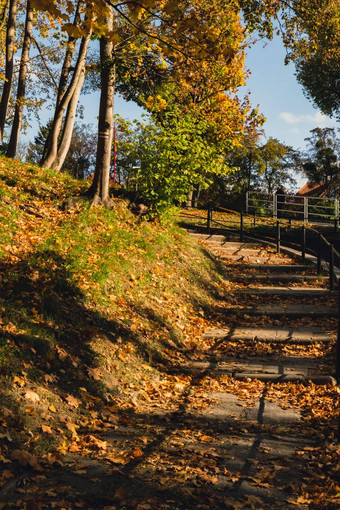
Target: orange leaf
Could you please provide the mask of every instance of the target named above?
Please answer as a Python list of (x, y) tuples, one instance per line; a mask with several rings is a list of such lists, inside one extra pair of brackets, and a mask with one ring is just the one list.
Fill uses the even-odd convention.
[(44, 433), (52, 434), (53, 432), (52, 428), (49, 426), (43, 424), (42, 423), (41, 428)]
[(102, 376), (100, 369), (96, 368), (89, 368), (87, 369), (89, 377), (93, 378), (95, 380), (100, 380)]
[(14, 376), (13, 381), (14, 384), (18, 384), (21, 388), (22, 387), (25, 385), (26, 381), (24, 379), (17, 376)]
[(3, 478), (8, 479), (12, 478), (14, 475), (11, 471), (6, 469), (2, 472), (2, 476)]
[(73, 407), (77, 407), (76, 408), (79, 406), (80, 402), (78, 399), (71, 395), (68, 395), (65, 399), (68, 404)]
[(139, 448), (134, 449), (131, 453), (131, 456), (135, 458), (137, 458), (143, 456), (143, 451)]

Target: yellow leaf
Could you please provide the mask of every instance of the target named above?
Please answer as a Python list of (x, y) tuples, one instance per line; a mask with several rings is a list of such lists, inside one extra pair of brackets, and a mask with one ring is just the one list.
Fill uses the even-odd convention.
[(26, 381), (24, 379), (17, 376), (14, 376), (13, 381), (14, 384), (18, 384), (21, 388), (22, 387), (25, 385)]
[(54, 413), (58, 412), (57, 411), (54, 405), (50, 405), (48, 409), (52, 412)]

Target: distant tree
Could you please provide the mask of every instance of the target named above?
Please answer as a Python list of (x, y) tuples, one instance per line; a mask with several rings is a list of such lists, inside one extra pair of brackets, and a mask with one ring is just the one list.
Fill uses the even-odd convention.
[[(62, 170), (69, 173), (76, 178), (82, 179), (90, 175), (94, 169), (96, 146), (96, 135), (91, 125), (81, 124), (76, 124), (73, 131), (69, 150), (66, 157)], [(37, 135), (35, 136), (34, 141), (29, 143), (26, 160), (38, 164), (44, 152), (45, 145), (52, 123), (51, 119), (46, 126), (41, 126)]]
[(258, 165), (258, 172), (260, 184), (269, 195), (277, 191), (277, 189), (283, 189), (294, 185), (296, 181), (291, 175), (291, 171), (295, 169), (295, 151), (289, 146), (283, 144), (274, 138), (269, 138), (267, 142), (260, 147), (260, 155)]
[(43, 154), (44, 150), (45, 143), (51, 128), (52, 120), (49, 120), (45, 126), (40, 126), (37, 134), (34, 138), (33, 142), (29, 142), (26, 160), (35, 164), (39, 164)]
[(97, 137), (92, 125), (80, 124), (75, 124), (71, 140), (70, 147), (63, 165), (63, 170), (69, 173), (74, 177), (78, 179), (84, 179), (93, 173), (94, 169), (96, 153)]
[(336, 130), (333, 128), (318, 128), (311, 130), (311, 136), (305, 139), (308, 143), (307, 152), (302, 156), (300, 161), (301, 169), (310, 181), (315, 182), (321, 182), (327, 184), (328, 190), (339, 186), (340, 170), (339, 166), (340, 158), (340, 140), (336, 135)]

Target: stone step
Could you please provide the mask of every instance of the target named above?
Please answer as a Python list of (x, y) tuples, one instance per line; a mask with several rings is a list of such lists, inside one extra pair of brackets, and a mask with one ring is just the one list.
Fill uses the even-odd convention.
[(266, 255), (268, 256), (263, 255), (254, 257), (250, 256), (231, 255), (227, 257), (218, 257), (218, 259), (224, 262), (232, 261), (239, 264), (236, 265), (251, 264), (255, 264), (264, 265), (268, 266), (281, 263), (284, 268), (283, 260), (282, 258), (276, 257), (272, 255)]
[(295, 264), (297, 265), (291, 264), (283, 264), (281, 258), (280, 261), (274, 264), (269, 264), (249, 263), (239, 264), (237, 269), (246, 270), (256, 270), (261, 272), (263, 271), (267, 271), (271, 273), (283, 272), (296, 273), (301, 273), (315, 271), (315, 267), (311, 264), (307, 265)]
[(307, 383), (311, 381), (315, 384), (327, 384), (336, 385), (336, 379), (332, 374), (326, 373), (321, 373), (319, 367), (321, 361), (297, 357), (272, 359), (266, 360), (254, 356), (250, 358), (242, 359), (231, 358), (217, 361), (218, 362), (194, 361), (176, 368), (178, 372), (191, 373), (204, 372), (210, 374), (227, 376), (237, 380), (255, 379), (266, 382), (303, 382)]
[(295, 328), (282, 326), (278, 327), (264, 327), (259, 327), (220, 328), (213, 328), (206, 331), (203, 335), (204, 338), (225, 339), (232, 341), (251, 341), (274, 342), (279, 342), (293, 344), (312, 344), (318, 342), (334, 342), (336, 339), (336, 333), (315, 327), (307, 327)]
[(206, 245), (213, 250), (216, 250), (223, 253), (224, 252), (228, 253), (229, 252), (233, 252), (237, 250), (247, 251), (251, 252), (262, 251), (267, 251), (265, 247), (259, 243), (251, 242), (247, 243), (243, 242), (229, 241), (222, 241), (224, 242), (207, 240)]
[(251, 307), (237, 308), (226, 308), (225, 311), (226, 316), (231, 315), (237, 315), (242, 316), (246, 315), (251, 316), (262, 316), (262, 315), (273, 318), (280, 318), (282, 317), (291, 318), (310, 317), (308, 318), (327, 317), (338, 317), (338, 309), (336, 308), (325, 305), (318, 305), (302, 304), (296, 305), (281, 303), (280, 305), (274, 304), (268, 304)]
[(319, 282), (321, 283), (330, 281), (328, 276), (322, 276), (306, 274), (274, 273), (276, 274), (248, 274), (250, 275), (228, 273), (228, 279), (235, 281), (263, 282), (288, 283), (303, 283), (301, 282), (314, 283)]
[(244, 289), (241, 289), (230, 292), (230, 294), (237, 295), (251, 295), (274, 296), (278, 296), (282, 298), (294, 298), (299, 297), (299, 298), (330, 297), (336, 296), (338, 292), (332, 291), (326, 288), (310, 287), (279, 287), (271, 286), (269, 287), (248, 287)]
[(208, 242), (223, 243), (228, 242), (228, 237), (224, 235), (212, 234), (207, 234), (192, 232), (190, 232), (190, 236), (196, 239), (208, 241)]

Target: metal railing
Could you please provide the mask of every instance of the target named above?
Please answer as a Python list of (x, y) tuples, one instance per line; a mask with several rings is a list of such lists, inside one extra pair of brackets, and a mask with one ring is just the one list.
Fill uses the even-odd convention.
[[(230, 210), (219, 207), (214, 209), (211, 204), (206, 211), (191, 208), (197, 212), (190, 212), (191, 207), (186, 210), (182, 217), (194, 219), (197, 227), (211, 235), (214, 231), (238, 234), (241, 243), (245, 238), (254, 239), (276, 246), (276, 251), (280, 254), (282, 243), (282, 230), (283, 220), (276, 219), (273, 223), (274, 236), (259, 236), (255, 234), (249, 235), (245, 228), (245, 218), (251, 221), (252, 226), (256, 226), (258, 219), (257, 215), (251, 215)], [(340, 268), (340, 254), (334, 247), (319, 231), (314, 228), (309, 228), (303, 224), (300, 228), (300, 242), (289, 242), (285, 241), (285, 246), (294, 250), (295, 254), (301, 256), (303, 262), (306, 262), (307, 256), (310, 258), (314, 257), (317, 274), (321, 275), (322, 269), (328, 270), (329, 282), (329, 289), (333, 291), (336, 280), (336, 274), (335, 267)], [(338, 383), (340, 384), (340, 285), (339, 285), (338, 308), (339, 312), (337, 338), (335, 376)], [(230, 215), (227, 224), (220, 215), (221, 211)], [(291, 221), (284, 221), (291, 229)]]
[(246, 192), (246, 213), (253, 214), (260, 216), (276, 218), (289, 218), (307, 223), (333, 223), (338, 229), (339, 225), (339, 201), (337, 198), (309, 197), (296, 195), (280, 194), (275, 193), (271, 195), (258, 192)]

